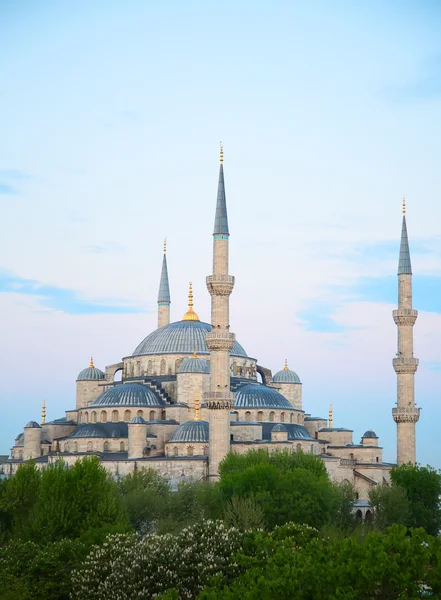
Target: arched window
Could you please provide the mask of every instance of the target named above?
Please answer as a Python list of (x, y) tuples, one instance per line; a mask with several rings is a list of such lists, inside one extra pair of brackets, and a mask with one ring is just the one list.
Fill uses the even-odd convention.
[(109, 442), (105, 441), (103, 447), (103, 451), (105, 452), (109, 452)]
[(125, 451), (125, 443), (122, 441), (120, 444), (120, 451), (123, 452)]
[(285, 412), (281, 412), (280, 419), (280, 420), (283, 424), (285, 422), (285, 418), (286, 418)]
[(63, 452), (68, 452), (68, 443), (64, 443), (63, 450)]
[(178, 447), (174, 446), (176, 447), (173, 447), (173, 454), (174, 456), (178, 456), (179, 455), (179, 451)]
[(73, 452), (76, 453), (78, 452), (78, 443), (76, 442), (74, 442), (73, 447)]
[(300, 443), (298, 444), (297, 444), (296, 448), (297, 452), (301, 452), (302, 451), (302, 447)]
[(246, 411), (245, 415), (245, 419), (248, 423), (249, 422), (252, 420), (251, 416), (252, 416), (250, 411)]
[(91, 441), (90, 440), (87, 444), (87, 452), (92, 452), (93, 450), (93, 445)]
[(92, 423), (96, 423), (97, 421), (97, 414), (94, 410), (91, 414), (91, 421)]
[(295, 416), (292, 412), (290, 416), (290, 421), (291, 423), (295, 423)]
[(356, 515), (356, 519), (361, 521), (362, 519), (362, 512), (359, 508), (359, 510), (357, 510)]
[(156, 412), (153, 410), (151, 410), (149, 414), (149, 420), (151, 421), (156, 419)]
[(371, 511), (369, 510), (367, 510), (365, 516), (365, 522), (370, 523), (373, 521), (373, 516)]
[(209, 454), (209, 446), (204, 446), (203, 449), (203, 454), (204, 456), (208, 456)]
[(137, 416), (142, 417), (143, 417), (143, 410), (138, 410), (137, 412)]
[(297, 423), (300, 424), (301, 424), (301, 414), (298, 414), (297, 417)]
[(233, 362), (231, 365), (231, 372), (233, 377), (236, 377), (237, 373), (237, 367), (236, 362)]
[(269, 420), (270, 422), (274, 422), (275, 418), (275, 414), (274, 411), (271, 411), (269, 414)]
[(177, 373), (180, 365), (181, 364), (181, 360), (180, 359), (176, 359), (175, 364), (175, 373)]
[(84, 413), (84, 417), (85, 423), (88, 423), (89, 421), (89, 415), (87, 411)]
[(257, 421), (263, 421), (263, 413), (262, 411), (258, 411), (257, 416)]
[(352, 453), (350, 453), (350, 459), (354, 460), (352, 459), (354, 459), (354, 454)]
[(127, 409), (124, 413), (124, 421), (129, 422), (131, 419), (131, 411)]
[(165, 359), (162, 359), (160, 363), (160, 375), (165, 375), (166, 373), (166, 363)]
[(235, 410), (232, 414), (234, 415), (234, 418), (231, 420), (237, 421), (235, 422), (239, 421), (239, 413), (236, 411)]
[(188, 448), (187, 446), (187, 455), (189, 456), (193, 456), (194, 452), (194, 448), (193, 446), (189, 446)]
[(310, 446), (310, 453), (313, 454), (314, 454), (314, 446), (312, 443)]
[(18, 456), (19, 459), (23, 459), (23, 452), (24, 451), (20, 450)]
[(153, 364), (151, 360), (148, 361), (147, 370), (147, 375), (152, 375), (153, 368)]
[(118, 422), (118, 412), (117, 410), (113, 410), (112, 413), (112, 422)]
[(379, 463), (379, 458), (378, 455), (376, 458), (376, 462)]
[(102, 409), (100, 419), (102, 423), (106, 423), (107, 421), (107, 411), (103, 410)]

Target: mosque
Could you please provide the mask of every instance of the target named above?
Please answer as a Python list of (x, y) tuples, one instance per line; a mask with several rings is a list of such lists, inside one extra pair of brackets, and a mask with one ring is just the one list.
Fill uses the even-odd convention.
[[(359, 443), (354, 443), (353, 430), (333, 425), (331, 408), (328, 419), (311, 415), (303, 408), (301, 379), (287, 364), (274, 373), (246, 351), (230, 330), (229, 298), (236, 280), (229, 273), (229, 230), (224, 180), (223, 151), (221, 147), (219, 177), (213, 236), (213, 273), (205, 279), (211, 298), (211, 324), (202, 322), (194, 310), (192, 288), (190, 283), (188, 309), (180, 321), (170, 322), (170, 294), (165, 243), (158, 295), (158, 328), (143, 339), (130, 355), (100, 371), (93, 362), (79, 373), (76, 380), (76, 404), (61, 418), (46, 423), (46, 411), (43, 405), (41, 424), (31, 420), (16, 438), (4, 470), (5, 474), (13, 474), (21, 463), (32, 459), (42, 468), (62, 457), (69, 465), (85, 455), (96, 454), (107, 470), (115, 476), (127, 474), (144, 467), (155, 468), (166, 480), (195, 479), (217, 480), (220, 461), (230, 452), (245, 453), (251, 449), (301, 451), (320, 456), (333, 480), (354, 482), (361, 502), (366, 499), (370, 487), (389, 481), (391, 464), (384, 463), (378, 437), (372, 430), (365, 431)], [(400, 300), (393, 316), (398, 328), (398, 352), (393, 362), (398, 381), (396, 406), (392, 412), (398, 428), (398, 463), (415, 462), (415, 425), (419, 417), (414, 398), (414, 375), (419, 361), (413, 357), (413, 327), (418, 313), (412, 307), (412, 277), (404, 206), (398, 275)]]

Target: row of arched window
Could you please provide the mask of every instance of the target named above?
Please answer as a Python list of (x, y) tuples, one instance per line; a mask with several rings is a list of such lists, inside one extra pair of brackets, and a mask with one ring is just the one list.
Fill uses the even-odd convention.
[[(103, 444), (102, 449), (97, 446), (94, 451), (110, 452), (110, 445), (108, 441), (105, 441)], [(78, 453), (78, 442), (74, 442), (70, 445), (73, 453)], [(89, 441), (87, 444), (87, 452), (94, 452), (93, 442)], [(119, 451), (122, 452), (126, 451), (126, 445), (124, 441), (121, 441), (119, 445)], [(63, 446), (63, 452), (69, 452), (69, 443), (65, 442)]]
[[(119, 416), (120, 414), (118, 410), (114, 410), (110, 413), (103, 409), (101, 412), (93, 411), (90, 414), (89, 411), (84, 411), (81, 416), (81, 423), (97, 423), (95, 422), (107, 423), (110, 417), (111, 422), (119, 422), (120, 420)], [(141, 410), (137, 410), (136, 415), (142, 417), (151, 421), (163, 418), (163, 415), (161, 411), (150, 410), (149, 412)], [(135, 412), (128, 409), (122, 414), (122, 421), (129, 422), (135, 414)]]
[[(186, 456), (194, 456), (194, 452), (195, 450), (194, 446), (187, 446), (186, 451)], [(173, 450), (173, 456), (179, 456), (179, 447), (174, 445)], [(203, 450), (203, 454), (204, 456), (208, 456), (209, 452), (209, 447), (204, 445)]]
[[(143, 367), (141, 359), (136, 361), (127, 362), (125, 366), (125, 376), (130, 377), (153, 376), (158, 374), (152, 359), (147, 362), (147, 368)], [(256, 377), (256, 369), (254, 364), (248, 365), (246, 361), (240, 364), (235, 361), (230, 366), (232, 376), (239, 377)], [(175, 359), (174, 364), (161, 358), (159, 365), (159, 376), (173, 375), (177, 373), (183, 359)]]
[[(281, 412), (278, 419), (278, 415), (274, 411), (270, 411), (267, 416), (267, 420), (270, 422), (278, 422), (285, 423), (302, 424), (302, 414), (292, 412), (289, 414), (285, 412)], [(265, 421), (265, 416), (263, 411), (257, 411), (257, 414), (250, 411), (245, 411), (245, 421), (250, 422), (254, 420), (260, 422)], [(239, 421), (239, 414), (236, 410), (235, 414), (236, 416), (236, 421)]]

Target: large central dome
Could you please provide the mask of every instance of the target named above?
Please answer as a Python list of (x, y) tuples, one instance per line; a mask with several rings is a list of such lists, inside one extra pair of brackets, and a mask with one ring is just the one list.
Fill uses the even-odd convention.
[[(193, 354), (194, 350), (200, 355), (208, 355), (209, 353), (206, 343), (206, 334), (212, 329), (210, 324), (199, 321), (183, 320), (165, 326), (156, 330), (147, 336), (138, 346), (133, 353), (133, 356), (143, 355), (166, 354)], [(235, 356), (247, 358), (247, 354), (241, 345), (235, 340), (231, 353), (232, 356)]]

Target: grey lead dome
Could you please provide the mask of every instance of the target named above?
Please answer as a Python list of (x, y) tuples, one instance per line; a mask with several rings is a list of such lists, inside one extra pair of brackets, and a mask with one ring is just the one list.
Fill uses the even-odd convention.
[(187, 358), (183, 359), (178, 369), (178, 373), (204, 373), (208, 374), (210, 371), (210, 367), (208, 362), (204, 359), (192, 357), (193, 358)]
[(178, 442), (195, 443), (199, 442), (204, 443), (209, 441), (209, 425), (207, 421), (194, 420), (192, 421), (188, 421), (178, 427), (169, 439), (168, 443)]
[[(206, 342), (206, 334), (212, 330), (211, 325), (200, 321), (194, 321), (184, 320), (169, 324), (156, 330), (148, 335), (138, 346), (131, 356), (162, 354), (180, 354), (184, 353), (193, 354), (195, 349), (197, 354), (209, 355), (208, 348)], [(247, 354), (241, 345), (235, 340), (231, 354), (233, 356), (238, 356), (247, 358)]]
[(90, 367), (83, 369), (79, 374), (76, 381), (97, 380), (104, 380), (105, 376), (103, 372), (99, 369), (95, 367)]
[(239, 388), (235, 398), (234, 408), (266, 408), (293, 409), (293, 408), (289, 401), (282, 395), (274, 389), (258, 384), (248, 384)]
[(273, 379), (272, 377), (273, 382), (280, 383), (289, 383), (300, 384), (301, 382), (299, 376), (293, 371), (289, 369), (282, 369), (274, 374)]
[(91, 407), (124, 406), (157, 407), (164, 407), (165, 403), (155, 392), (153, 389), (148, 386), (137, 383), (129, 383), (127, 384), (118, 385), (102, 394), (87, 406)]

